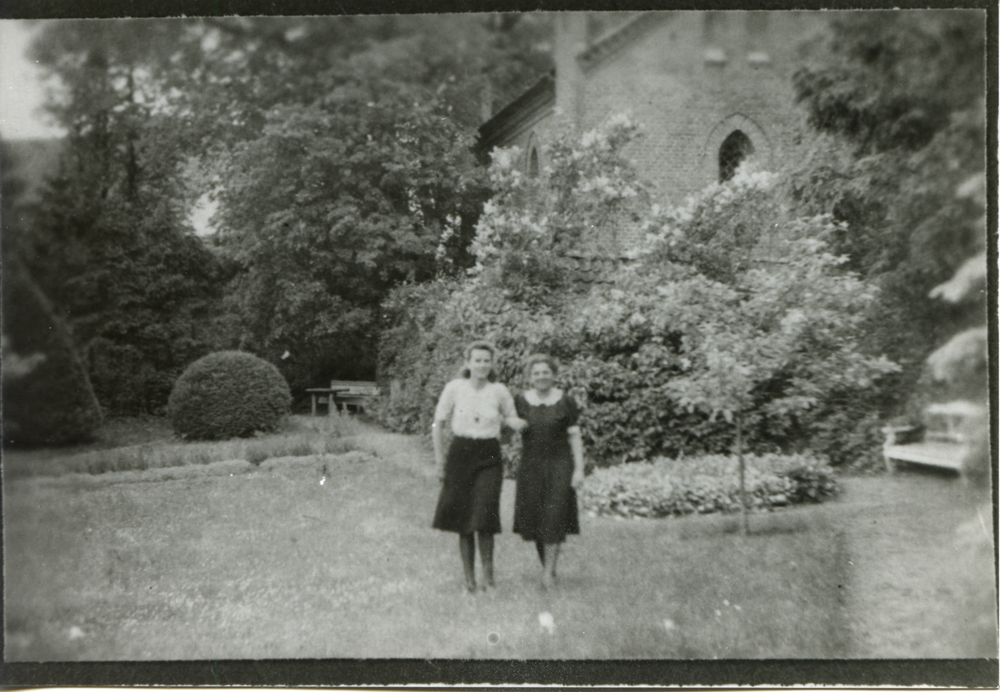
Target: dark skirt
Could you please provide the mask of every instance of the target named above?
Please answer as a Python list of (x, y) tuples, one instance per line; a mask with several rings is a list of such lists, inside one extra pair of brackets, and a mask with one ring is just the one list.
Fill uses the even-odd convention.
[(499, 501), (503, 478), (502, 461), (499, 442), (496, 438), (476, 439), (455, 436), (449, 448), (446, 460), (445, 475), (432, 525), (435, 529), (460, 533), (480, 532), (494, 534), (501, 532)]

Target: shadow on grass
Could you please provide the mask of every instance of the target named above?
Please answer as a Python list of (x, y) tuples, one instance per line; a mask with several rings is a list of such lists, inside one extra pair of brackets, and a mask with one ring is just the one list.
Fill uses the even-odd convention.
[[(810, 523), (800, 515), (791, 512), (751, 513), (748, 519), (749, 529), (747, 537), (792, 534), (810, 531)], [(682, 521), (678, 530), (678, 535), (681, 540), (696, 540), (715, 535), (723, 535), (742, 534), (742, 515), (735, 515), (713, 515), (709, 517), (692, 517), (690, 521)]]
[(675, 588), (683, 603), (673, 621), (679, 631), (685, 631), (685, 653), (701, 658), (843, 657), (849, 652), (850, 634), (845, 614), (846, 558), (844, 537), (818, 516), (779, 512), (749, 516), (750, 534), (741, 534), (742, 516), (692, 517), (679, 525), (677, 534), (688, 562), (676, 574)]

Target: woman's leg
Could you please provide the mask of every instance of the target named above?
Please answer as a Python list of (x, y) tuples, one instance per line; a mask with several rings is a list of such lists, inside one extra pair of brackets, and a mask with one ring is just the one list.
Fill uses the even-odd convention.
[(551, 544), (545, 544), (544, 549), (546, 558), (544, 562), (543, 580), (543, 586), (548, 587), (554, 584), (556, 573), (556, 565), (559, 553), (560, 543), (553, 543)]
[(476, 589), (474, 555), (474, 533), (459, 533), (459, 546), (465, 578), (466, 586), (467, 590), (474, 593)]
[(493, 534), (484, 532), (478, 532), (478, 538), (480, 557), (483, 569), (484, 577), (486, 586), (490, 587), (494, 587), (494, 565), (493, 560), (494, 538)]

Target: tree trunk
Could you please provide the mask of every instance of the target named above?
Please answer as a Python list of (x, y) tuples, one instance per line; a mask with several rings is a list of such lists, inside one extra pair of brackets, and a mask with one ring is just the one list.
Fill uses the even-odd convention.
[(748, 515), (750, 508), (746, 490), (745, 471), (745, 463), (743, 455), (742, 436), (742, 414), (738, 412), (735, 417), (736, 427), (736, 443), (740, 480), (740, 490), (742, 510), (742, 534), (746, 536), (749, 532), (749, 526)]

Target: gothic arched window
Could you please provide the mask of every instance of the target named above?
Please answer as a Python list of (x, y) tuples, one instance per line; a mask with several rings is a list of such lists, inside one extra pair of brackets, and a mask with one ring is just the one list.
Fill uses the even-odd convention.
[(539, 160), (537, 148), (532, 147), (529, 158), (528, 172), (529, 178), (538, 178), (540, 169), (539, 166)]
[(718, 156), (719, 170), (719, 182), (724, 182), (732, 178), (740, 164), (748, 157), (754, 153), (754, 147), (748, 136), (739, 130), (735, 130), (724, 140), (720, 147)]

